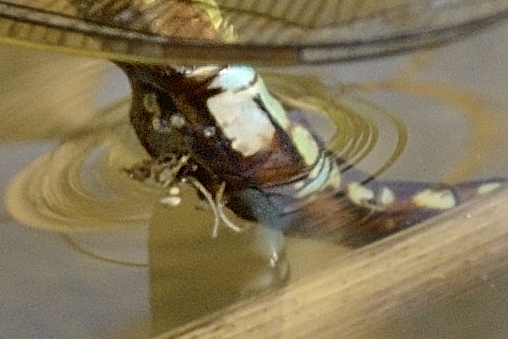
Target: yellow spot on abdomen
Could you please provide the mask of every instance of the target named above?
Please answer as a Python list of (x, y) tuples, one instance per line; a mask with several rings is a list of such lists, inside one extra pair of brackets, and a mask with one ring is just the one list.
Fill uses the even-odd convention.
[(480, 195), (486, 194), (491, 192), (497, 189), (501, 186), (501, 184), (497, 182), (492, 182), (494, 183), (490, 183), (484, 184), (479, 187), (478, 186), (477, 193)]
[(455, 206), (456, 204), (455, 196), (453, 194), (450, 190), (444, 190), (438, 191), (429, 189), (418, 194), (413, 197), (413, 201), (417, 206), (427, 208), (444, 210), (449, 209)]
[(374, 198), (374, 192), (371, 190), (363, 186), (357, 182), (353, 182), (348, 186), (348, 190), (347, 193), (350, 200), (357, 205), (362, 205), (362, 204), (371, 200)]
[(379, 196), (379, 201), (381, 205), (385, 205), (384, 206), (393, 204), (395, 201), (395, 196), (393, 191), (387, 187), (384, 187), (381, 191), (381, 192)]

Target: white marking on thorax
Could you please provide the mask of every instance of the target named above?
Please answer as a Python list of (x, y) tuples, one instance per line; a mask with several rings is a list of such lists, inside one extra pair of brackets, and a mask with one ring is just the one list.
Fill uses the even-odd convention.
[[(207, 104), (209, 110), (218, 125), (226, 137), (231, 140), (232, 147), (244, 156), (249, 157), (265, 149), (269, 149), (276, 130), (266, 112), (253, 100), (259, 96), (263, 100), (262, 89), (260, 92), (260, 87), (264, 87), (261, 81), (256, 81), (256, 73), (252, 68), (243, 66), (233, 66), (224, 69), (212, 80), (208, 88), (213, 89), (220, 89), (224, 91), (208, 99)], [(267, 105), (269, 110), (273, 109)]]
[(309, 131), (303, 127), (295, 124), (290, 131), (293, 144), (296, 148), (298, 152), (303, 159), (305, 164), (309, 166), (313, 164), (318, 160), (319, 152), (319, 148), (313, 137)]
[(244, 156), (247, 157), (254, 155), (264, 149), (269, 149), (276, 130), (271, 121), (266, 114), (253, 99), (257, 92), (253, 86), (246, 89), (238, 92), (227, 91), (216, 95), (208, 99), (207, 104), (209, 110), (218, 125), (224, 134), (231, 142), (233, 148)]
[[(224, 69), (210, 82), (209, 89), (220, 89), (224, 91), (208, 99), (207, 105), (211, 113), (227, 138), (232, 141), (232, 147), (246, 157), (251, 156), (264, 149), (269, 149), (276, 130), (273, 125), (272, 120), (290, 136), (293, 145), (307, 166), (315, 164), (319, 157), (319, 148), (314, 138), (309, 131), (302, 126), (291, 123), (282, 105), (268, 91), (262, 80), (256, 76), (255, 72), (252, 68), (244, 66), (233, 66)], [(267, 111), (265, 112), (254, 99), (261, 101), (262, 105)]]
[(287, 130), (291, 124), (285, 110), (279, 101), (272, 96), (266, 87), (264, 83), (260, 77), (254, 86), (255, 87), (264, 106), (267, 107), (269, 113), (274, 120), (282, 129)]

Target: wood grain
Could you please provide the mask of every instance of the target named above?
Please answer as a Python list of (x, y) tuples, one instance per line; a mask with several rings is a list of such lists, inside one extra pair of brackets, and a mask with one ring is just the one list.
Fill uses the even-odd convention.
[(259, 296), (160, 336), (157, 339), (181, 338), (357, 338), (364, 337), (367, 330), (379, 326), (442, 300), (461, 293), (508, 267), (508, 189), (499, 192), (462, 206), (457, 209), (416, 227), (356, 251), (345, 257), (339, 258), (329, 267), (312, 277), (291, 283), (286, 288)]

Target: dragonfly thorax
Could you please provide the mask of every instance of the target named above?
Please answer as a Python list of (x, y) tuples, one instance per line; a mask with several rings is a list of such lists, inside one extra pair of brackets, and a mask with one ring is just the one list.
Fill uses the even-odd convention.
[(133, 103), (131, 113), (131, 120), (142, 143), (151, 155), (156, 158), (161, 158), (167, 153), (189, 153), (197, 163), (213, 172), (222, 176), (225, 181), (235, 185), (255, 187), (285, 183), (307, 175), (320, 158), (322, 150), (316, 140), (304, 126), (290, 121), (283, 106), (268, 91), (263, 82), (252, 68), (244, 66), (181, 68), (167, 68), (139, 65), (121, 65), (126, 71), (131, 81), (133, 90)]

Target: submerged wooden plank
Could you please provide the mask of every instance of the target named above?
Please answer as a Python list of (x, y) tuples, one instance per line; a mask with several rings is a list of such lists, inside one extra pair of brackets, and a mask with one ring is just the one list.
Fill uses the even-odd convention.
[(361, 338), (370, 329), (396, 319), (441, 300), (461, 293), (508, 267), (508, 189), (460, 207), (428, 222), (356, 251), (345, 257), (339, 258), (328, 268), (311, 277), (294, 282), (283, 289), (259, 296), (160, 336), (159, 339), (178, 338), (184, 339), (201, 338)]

